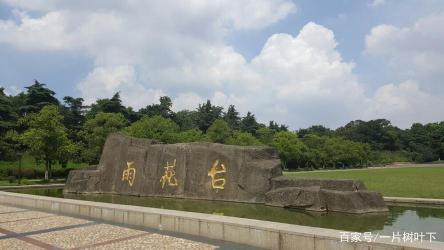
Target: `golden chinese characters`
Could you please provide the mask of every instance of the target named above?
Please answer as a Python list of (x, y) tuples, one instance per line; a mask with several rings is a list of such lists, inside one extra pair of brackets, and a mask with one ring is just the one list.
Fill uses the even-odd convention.
[(163, 189), (165, 185), (165, 183), (168, 183), (169, 186), (176, 186), (178, 185), (176, 177), (174, 177), (175, 175), (175, 171), (174, 169), (176, 165), (176, 158), (173, 163), (173, 165), (169, 165), (168, 161), (167, 164), (166, 168), (165, 166), (165, 172), (163, 176), (161, 177), (160, 181)]
[(216, 178), (216, 175), (219, 174), (226, 173), (226, 168), (224, 164), (220, 164), (220, 167), (218, 167), (219, 165), (219, 160), (216, 160), (209, 171), (208, 172), (208, 177), (209, 175), (212, 179), (212, 188), (215, 189), (224, 189), (225, 182), (226, 182), (225, 178)]
[(129, 185), (132, 186), (134, 182), (136, 171), (136, 169), (134, 167), (134, 162), (127, 162), (127, 168), (123, 170), (122, 177), (122, 181), (128, 181)]

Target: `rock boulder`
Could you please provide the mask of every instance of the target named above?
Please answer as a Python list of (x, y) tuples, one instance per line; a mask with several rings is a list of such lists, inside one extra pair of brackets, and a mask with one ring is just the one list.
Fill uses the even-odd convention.
[(104, 193), (146, 196), (155, 196), (257, 203), (263, 203), (274, 206), (289, 207), (294, 207), (317, 211), (335, 211), (355, 213), (376, 212), (387, 211), (381, 194), (373, 192), (367, 192), (363, 183), (359, 181), (347, 180), (303, 179), (283, 177), (282, 172), (277, 154), (272, 148), (259, 146), (246, 147), (211, 143), (192, 143), (162, 144), (152, 140), (139, 139), (117, 134), (112, 134), (107, 138), (99, 164), (87, 170), (75, 170), (70, 172), (67, 181), (64, 192), (71, 193)]
[(75, 170), (70, 172), (64, 192), (89, 193), (111, 193), (147, 196), (157, 196), (215, 200), (235, 201), (260, 203), (264, 202), (265, 195), (271, 188), (271, 178), (282, 175), (279, 160), (274, 150), (268, 147), (246, 147), (208, 143), (194, 143), (160, 144), (150, 140), (132, 138), (118, 134), (113, 134), (107, 138), (97, 170)]

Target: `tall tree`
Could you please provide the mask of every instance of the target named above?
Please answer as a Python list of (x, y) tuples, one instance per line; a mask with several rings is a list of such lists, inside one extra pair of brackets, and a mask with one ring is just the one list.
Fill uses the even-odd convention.
[[(419, 123), (415, 123), (407, 130), (402, 139), (407, 146), (407, 149), (411, 152), (413, 160), (417, 162), (425, 162), (438, 160), (441, 157), (439, 152), (441, 147), (440, 144), (443, 143), (444, 136), (439, 137), (439, 133), (437, 134), (435, 133), (434, 129), (440, 127), (435, 124), (429, 124), (423, 125)], [(438, 135), (438, 137), (434, 136)]]
[(99, 113), (119, 113), (123, 115), (129, 122), (134, 122), (140, 119), (140, 115), (136, 112), (130, 107), (125, 107), (122, 103), (119, 91), (110, 98), (98, 99), (95, 103), (91, 105), (90, 110), (86, 114), (86, 119), (92, 119)]
[(273, 141), (273, 145), (276, 149), (279, 154), (282, 164), (284, 168), (299, 168), (305, 166), (306, 157), (309, 149), (298, 137), (295, 133), (291, 132), (279, 132), (275, 134)]
[(175, 113), (173, 119), (178, 126), (179, 126), (181, 131), (186, 131), (192, 129), (199, 129), (198, 122), (198, 115), (197, 111), (182, 110)]
[(173, 116), (174, 112), (171, 110), (172, 106), (172, 102), (170, 97), (166, 96), (162, 96), (159, 100), (160, 104), (153, 104), (149, 105), (144, 108), (140, 109), (139, 112), (141, 115), (145, 115), (150, 117), (157, 116), (161, 116), (165, 118), (173, 118)]
[(97, 100), (96, 103), (92, 104), (89, 111), (87, 115), (88, 118), (92, 118), (96, 116), (99, 112), (106, 113), (120, 113), (124, 114), (125, 108), (122, 104), (122, 103), (119, 92), (118, 92), (114, 94), (112, 98), (108, 98), (100, 99)]
[(51, 178), (51, 168), (52, 164), (55, 160), (64, 161), (68, 158), (68, 156), (74, 152), (75, 148), (68, 138), (66, 130), (62, 123), (63, 117), (60, 113), (58, 106), (49, 105), (42, 108), (42, 110), (38, 113), (34, 113), (22, 119), (21, 122), (25, 123), (29, 127), (24, 133), (19, 136), (19, 140), (29, 148), (29, 152), (37, 159), (42, 159), (45, 163), (45, 179)]
[(0, 160), (7, 160), (15, 158), (15, 143), (7, 138), (6, 134), (9, 130), (14, 129), (18, 118), (11, 101), (11, 98), (4, 93), (4, 89), (0, 87)]
[(158, 140), (165, 143), (176, 143), (178, 140), (178, 135), (179, 127), (170, 119), (165, 118), (161, 116), (157, 115), (152, 117), (145, 116), (141, 119), (133, 123), (123, 131), (131, 136), (142, 138), (146, 138), (151, 139)]
[(261, 127), (263, 128), (259, 128), (256, 132), (256, 136), (260, 142), (267, 145), (271, 145), (273, 141), (274, 133), (275, 135), (276, 131), (267, 127)]
[(223, 119), (227, 122), (230, 127), (235, 130), (239, 128), (240, 121), (241, 119), (239, 116), (239, 112), (236, 110), (234, 105), (230, 105), (227, 110), (227, 111), (224, 115)]
[(207, 135), (213, 142), (218, 143), (226, 143), (229, 138), (231, 137), (232, 133), (232, 131), (230, 127), (227, 122), (221, 119), (218, 119), (214, 121), (214, 123), (208, 128), (207, 133)]
[(383, 119), (376, 119), (378, 120), (363, 121), (359, 120), (353, 121), (349, 123), (345, 126), (337, 129), (337, 133), (342, 136), (350, 140), (366, 143), (370, 144), (374, 149), (381, 150), (397, 150), (401, 148), (400, 141), (400, 129), (391, 125), (390, 121)]
[(237, 131), (234, 131), (231, 137), (230, 137), (226, 140), (226, 144), (235, 145), (246, 146), (261, 145), (262, 143), (256, 138), (251, 134), (249, 133)]
[(277, 123), (273, 121), (270, 121), (269, 124), (268, 128), (274, 130), (276, 132), (284, 132), (288, 131), (288, 126), (282, 124), (280, 125)]
[(202, 131), (196, 128), (192, 129), (186, 130), (185, 131), (181, 131), (178, 135), (178, 142), (184, 143), (189, 142), (205, 141), (209, 141), (208, 137), (202, 133)]
[(82, 156), (83, 160), (91, 164), (95, 164), (98, 163), (103, 147), (107, 137), (111, 133), (118, 132), (127, 126), (128, 122), (124, 116), (120, 113), (103, 113), (99, 113), (93, 118), (86, 121), (80, 134), (83, 144)]
[(59, 102), (55, 96), (55, 92), (46, 87), (45, 88), (46, 84), (41, 83), (35, 80), (34, 84), (30, 86), (26, 87), (27, 91), (25, 95), (24, 106), (21, 107), (21, 113), (25, 115), (30, 113), (39, 112), (44, 106), (51, 105), (59, 105)]
[(210, 101), (211, 100), (207, 100), (207, 102), (199, 105), (197, 109), (197, 118), (198, 126), (200, 130), (206, 132), (208, 128), (212, 125), (214, 121), (221, 118), (223, 108), (219, 106), (213, 106)]
[(64, 124), (68, 131), (68, 135), (70, 139), (75, 141), (79, 141), (78, 134), (82, 128), (85, 119), (84, 115), (85, 111), (85, 107), (83, 104), (83, 98), (77, 98), (66, 96), (63, 98), (65, 105), (63, 108)]
[(17, 114), (15, 114), (10, 98), (4, 92), (4, 88), (0, 88), (0, 135), (4, 134), (7, 131), (13, 127), (17, 119)]
[(255, 115), (250, 112), (248, 112), (246, 116), (241, 119), (240, 125), (240, 129), (242, 132), (246, 132), (252, 134), (252, 135), (256, 135), (256, 132), (259, 128), (260, 127), (258, 122), (256, 120)]
[(326, 136), (330, 136), (334, 134), (334, 131), (321, 125), (313, 125), (308, 128), (304, 129), (300, 129), (297, 133), (300, 138), (302, 138), (306, 136), (312, 134), (310, 135)]

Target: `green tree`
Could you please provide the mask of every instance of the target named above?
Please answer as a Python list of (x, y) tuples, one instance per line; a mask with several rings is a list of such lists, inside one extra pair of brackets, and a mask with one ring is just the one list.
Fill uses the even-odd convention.
[(366, 144), (345, 139), (341, 137), (326, 137), (323, 145), (322, 150), (326, 155), (327, 162), (329, 166), (335, 167), (339, 167), (343, 168), (361, 166), (365, 164), (369, 159), (370, 151), (370, 147)]
[(214, 123), (214, 121), (221, 118), (223, 108), (218, 106), (213, 106), (210, 101), (211, 100), (207, 100), (207, 102), (199, 105), (197, 109), (197, 119), (198, 127), (201, 131), (206, 132), (210, 126)]
[(230, 105), (228, 108), (227, 112), (224, 114), (223, 119), (228, 123), (231, 128), (235, 130), (239, 128), (240, 122), (239, 112), (236, 110), (234, 105)]
[(98, 163), (100, 155), (103, 149), (104, 144), (108, 135), (117, 132), (121, 130), (127, 126), (128, 122), (124, 116), (120, 113), (104, 113), (100, 112), (94, 117), (86, 121), (80, 134), (80, 138), (82, 139), (82, 150), (81, 154), (83, 160), (91, 164), (95, 164)]
[(178, 135), (179, 127), (171, 119), (167, 119), (161, 116), (156, 116), (152, 117), (144, 116), (143, 118), (135, 122), (125, 129), (124, 132), (131, 136), (141, 138), (145, 138), (157, 140), (167, 143), (175, 143), (179, 140)]
[(15, 143), (7, 138), (6, 133), (10, 130), (14, 129), (18, 118), (17, 113), (15, 112), (11, 98), (4, 93), (4, 89), (0, 87), (0, 160), (10, 160), (15, 158), (15, 152), (16, 147)]
[(22, 119), (21, 122), (25, 123), (28, 127), (26, 131), (18, 137), (20, 141), (28, 147), (29, 151), (35, 158), (44, 160), (45, 164), (45, 179), (51, 178), (51, 167), (53, 162), (57, 160), (62, 161), (66, 161), (70, 154), (74, 153), (75, 149), (74, 145), (70, 141), (67, 136), (66, 128), (62, 124), (63, 117), (60, 112), (57, 106), (50, 105), (42, 108), (40, 112), (32, 114)]
[(20, 92), (20, 93), (14, 96), (9, 96), (9, 99), (13, 108), (14, 112), (19, 116), (20, 115), (22, 115), (22, 110), (25, 105), (26, 101), (26, 95), (24, 92)]
[(442, 154), (442, 150), (444, 147), (444, 130), (443, 126), (438, 123), (432, 123), (424, 125), (418, 123), (414, 123), (410, 129), (406, 130), (403, 135), (402, 140), (406, 147), (411, 153), (412, 158), (416, 162), (428, 162), (437, 160), (441, 158)]
[(132, 107), (125, 107), (124, 111), (123, 112), (124, 117), (131, 123), (132, 123), (139, 120), (142, 116), (139, 112), (135, 111), (134, 111)]
[(310, 127), (305, 129), (300, 129), (298, 132), (298, 136), (301, 138), (305, 137), (307, 135), (327, 136), (330, 136), (334, 135), (334, 131), (321, 125), (314, 125)]
[(283, 132), (288, 131), (288, 126), (282, 124), (280, 125), (273, 121), (270, 121), (269, 124), (268, 128), (271, 129), (276, 132)]
[(240, 125), (240, 129), (242, 132), (246, 132), (252, 134), (252, 135), (256, 135), (256, 132), (259, 128), (259, 123), (257, 123), (255, 116), (250, 112), (248, 112), (246, 116), (241, 119)]
[(63, 99), (65, 104), (62, 111), (64, 117), (63, 122), (68, 131), (68, 135), (69, 139), (74, 141), (79, 142), (78, 134), (82, 128), (85, 121), (84, 112), (85, 114), (85, 107), (83, 104), (83, 98), (74, 98), (66, 95)]
[(273, 138), (276, 131), (267, 127), (261, 127), (263, 128), (259, 128), (256, 132), (256, 135), (259, 141), (264, 144), (269, 145), (271, 145), (273, 142)]
[(184, 131), (180, 132), (178, 135), (178, 142), (184, 143), (189, 142), (205, 141), (209, 141), (208, 137), (202, 133), (203, 132), (198, 129), (194, 128), (195, 129), (191, 129)]
[(110, 98), (98, 99), (96, 103), (92, 104), (89, 110), (86, 115), (87, 119), (91, 119), (99, 113), (121, 113), (128, 121), (132, 122), (137, 121), (141, 116), (130, 107), (125, 107), (122, 103), (119, 91)]
[(251, 134), (249, 133), (237, 131), (234, 131), (231, 137), (230, 137), (226, 140), (226, 144), (234, 145), (247, 146), (257, 145), (261, 145), (262, 143)]
[(347, 139), (363, 143), (367, 143), (373, 147), (373, 149), (382, 150), (397, 150), (401, 148), (400, 139), (400, 129), (391, 125), (390, 121), (383, 119), (379, 119), (375, 120), (371, 120), (367, 122), (359, 120), (353, 121), (349, 123), (345, 126), (337, 129), (336, 132)]
[[(304, 136), (306, 137), (301, 138), (301, 139), (305, 145), (309, 148), (309, 150), (307, 154), (306, 165), (305, 167), (312, 168), (325, 168), (327, 164), (328, 160), (327, 153), (325, 150), (326, 137), (324, 136), (320, 136), (313, 134), (308, 134)], [(297, 135), (301, 137), (299, 134)]]
[(172, 102), (170, 97), (166, 96), (162, 96), (159, 100), (160, 104), (155, 104), (149, 105), (144, 108), (140, 109), (139, 112), (141, 115), (145, 115), (150, 117), (157, 116), (161, 116), (165, 118), (173, 118), (174, 114), (175, 113), (171, 110), (172, 106)]
[(290, 132), (279, 132), (275, 134), (273, 141), (273, 145), (276, 149), (279, 154), (282, 163), (284, 168), (299, 168), (305, 166), (306, 155), (309, 149), (298, 137), (296, 133)]
[(433, 131), (431, 134), (433, 145), (432, 147), (435, 149), (435, 152), (438, 156), (440, 161), (444, 159), (444, 122), (439, 122), (441, 123), (435, 123), (435, 125), (433, 127)]
[(39, 112), (44, 106), (51, 105), (59, 105), (59, 102), (55, 96), (55, 92), (45, 87), (46, 85), (39, 82), (35, 80), (34, 84), (30, 86), (26, 87), (27, 91), (25, 95), (24, 104), (20, 109), (21, 113), (25, 115), (30, 113)]
[(178, 126), (179, 126), (181, 131), (184, 131), (192, 129), (199, 129), (198, 122), (198, 115), (197, 111), (181, 110), (183, 111), (179, 111), (174, 115), (173, 119)]
[(232, 133), (232, 131), (228, 123), (221, 119), (218, 119), (214, 121), (212, 125), (208, 128), (207, 135), (211, 140), (212, 141), (216, 143), (224, 143), (231, 137)]

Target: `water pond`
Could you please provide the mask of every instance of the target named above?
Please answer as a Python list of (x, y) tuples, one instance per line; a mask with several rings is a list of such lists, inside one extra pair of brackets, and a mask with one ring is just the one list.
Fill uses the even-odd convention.
[(390, 236), (399, 232), (401, 235), (405, 232), (412, 233), (435, 233), (436, 241), (444, 241), (444, 208), (405, 207), (399, 206), (389, 206), (389, 212), (385, 213), (359, 215), (340, 213), (320, 213), (266, 206), (262, 204), (250, 204), (216, 201), (192, 200), (186, 199), (130, 196), (101, 194), (95, 195), (64, 194), (62, 189), (54, 189), (38, 189), (13, 191), (23, 193), (54, 197), (112, 203), (168, 209), (195, 212), (262, 220), (309, 226), (335, 229), (340, 230), (360, 232), (372, 232), (373, 235), (377, 234)]

